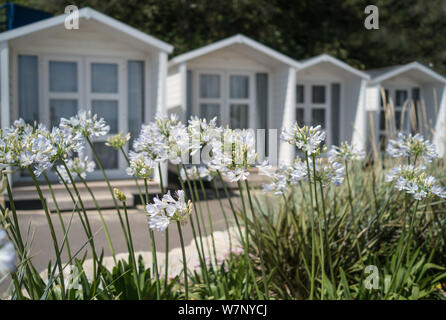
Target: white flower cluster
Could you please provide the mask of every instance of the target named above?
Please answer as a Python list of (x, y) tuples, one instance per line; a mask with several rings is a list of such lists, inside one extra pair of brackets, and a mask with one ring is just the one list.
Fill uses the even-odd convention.
[(11, 272), (15, 271), (15, 267), (16, 255), (13, 244), (7, 239), (7, 235), (5, 231), (0, 229), (0, 274), (2, 275), (6, 275)]
[(152, 177), (154, 169), (158, 163), (156, 161), (148, 157), (145, 152), (139, 152), (129, 151), (129, 162), (130, 164), (126, 171), (128, 175), (134, 176), (145, 179), (149, 179)]
[(107, 124), (103, 118), (98, 118), (96, 114), (92, 115), (91, 111), (81, 110), (74, 116), (69, 119), (62, 118), (59, 125), (61, 129), (70, 132), (75, 136), (80, 133), (82, 136), (90, 138), (95, 137), (103, 136), (107, 135), (110, 130), (110, 126)]
[(174, 199), (169, 192), (160, 199), (158, 197), (154, 198), (153, 203), (146, 205), (146, 210), (148, 214), (148, 223), (150, 228), (159, 231), (163, 231), (167, 228), (171, 221), (177, 221), (181, 223), (185, 223), (187, 218), (192, 212), (192, 202), (190, 201), (186, 202), (185, 198), (185, 194), (183, 190), (177, 190), (176, 193), (177, 200)]
[(48, 131), (45, 126), (39, 125), (37, 128), (25, 123), (23, 119), (19, 119), (10, 127), (1, 132), (0, 141), (0, 165), (2, 169), (7, 167), (18, 168), (26, 168), (31, 167), (36, 175), (38, 176), (44, 171), (48, 169), (52, 166), (53, 157), (57, 154), (57, 150), (53, 145)]
[[(81, 177), (82, 179), (86, 179), (88, 173), (93, 172), (96, 166), (95, 161), (89, 161), (88, 156), (82, 157), (77, 157), (70, 159), (66, 160), (66, 165), (74, 181), (77, 177)], [(57, 168), (60, 174), (62, 179), (67, 183), (71, 183), (71, 180), (67, 172), (66, 168), (62, 165), (58, 165)]]
[(413, 195), (415, 200), (421, 200), (425, 198), (430, 198), (436, 196), (442, 198), (446, 198), (446, 192), (444, 188), (439, 185), (434, 177), (426, 174), (424, 165), (415, 166), (413, 165), (401, 165), (392, 169), (391, 172), (387, 173), (385, 179), (386, 182), (395, 182), (395, 188), (400, 191), (404, 191), (409, 194)]
[(339, 147), (337, 146), (332, 146), (332, 147), (328, 153), (329, 157), (334, 160), (343, 161), (352, 161), (363, 160), (365, 157), (365, 151), (358, 148), (354, 145), (347, 142), (343, 142)]
[(217, 117), (215, 117), (208, 123), (206, 119), (201, 119), (197, 117), (192, 116), (189, 122), (188, 128), (187, 128), (191, 138), (191, 155), (193, 155), (199, 151), (206, 146), (210, 144), (210, 142), (217, 139), (221, 139), (221, 135), (223, 130), (222, 128), (217, 126)]
[(321, 143), (326, 139), (326, 133), (322, 129), (320, 125), (315, 127), (311, 126), (311, 127), (306, 126), (300, 127), (296, 121), (295, 123), (290, 129), (286, 128), (282, 131), (281, 136), (281, 140), (285, 141), (292, 145), (295, 145), (297, 148), (310, 155), (315, 154), (319, 154), (321, 150), (320, 149)]
[(0, 169), (10, 167), (14, 169), (18, 168), (22, 169), (30, 167), (36, 176), (51, 168), (57, 160), (70, 158), (74, 153), (81, 153), (85, 146), (85, 137), (104, 135), (108, 132), (109, 128), (103, 119), (97, 120), (97, 115), (91, 116), (91, 112), (81, 111), (69, 120), (62, 118), (59, 127), (53, 127), (51, 131), (41, 124), (34, 126), (25, 123), (23, 119), (16, 120), (11, 127), (0, 132)]
[(159, 114), (157, 114), (154, 121), (142, 126), (140, 134), (133, 144), (133, 151), (130, 152), (130, 166), (127, 170), (127, 174), (137, 176), (143, 178), (151, 177), (154, 168), (162, 161), (170, 160), (174, 163), (178, 164), (181, 160), (182, 155), (186, 153), (190, 149), (189, 142), (189, 136), (186, 127), (180, 122), (174, 113), (169, 117)]
[(343, 182), (345, 173), (345, 169), (340, 160), (348, 157), (357, 159), (363, 156), (361, 152), (346, 143), (342, 144), (341, 147), (333, 147), (329, 154), (328, 159), (319, 157), (325, 150), (321, 143), (325, 140), (326, 134), (321, 128), (321, 126), (311, 127), (299, 127), (296, 122), (290, 130), (286, 129), (282, 131), (281, 139), (295, 146), (302, 151), (308, 156), (308, 162), (303, 162), (298, 155), (292, 165), (282, 164), (277, 170), (273, 170), (271, 166), (265, 163), (258, 167), (261, 174), (271, 177), (271, 183), (263, 186), (264, 192), (272, 192), (277, 195), (283, 194), (292, 186), (303, 180), (309, 180), (313, 183), (319, 182), (325, 187), (329, 182), (337, 186)]
[(299, 159), (301, 158), (297, 158), (291, 166), (284, 163), (281, 164), (278, 169), (275, 169), (265, 161), (260, 165), (258, 166), (259, 174), (267, 176), (271, 179), (271, 184), (263, 184), (263, 190), (265, 193), (272, 192), (276, 195), (281, 195), (285, 193), (291, 186), (295, 185), (300, 181), (307, 179), (307, 168), (305, 164)]
[(233, 130), (228, 128), (223, 131), (221, 139), (213, 139), (211, 142), (211, 159), (207, 164), (210, 172), (216, 172), (217, 170), (224, 174), (232, 182), (234, 182), (246, 180), (249, 175), (249, 168), (256, 165), (257, 155), (255, 151), (255, 138), (252, 130)]
[(404, 134), (400, 132), (396, 140), (391, 139), (388, 144), (386, 150), (389, 155), (394, 158), (408, 158), (414, 160), (420, 157), (423, 157), (424, 161), (428, 163), (433, 162), (431, 161), (439, 157), (436, 151), (435, 145), (429, 141), (424, 139), (424, 137), (418, 133), (414, 135), (410, 134)]

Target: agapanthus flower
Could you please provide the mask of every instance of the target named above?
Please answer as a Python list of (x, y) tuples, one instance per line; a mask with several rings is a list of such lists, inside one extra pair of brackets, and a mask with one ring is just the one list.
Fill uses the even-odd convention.
[(70, 132), (74, 135), (81, 133), (85, 137), (89, 138), (103, 136), (107, 135), (110, 130), (110, 127), (103, 118), (98, 118), (97, 114), (92, 115), (91, 111), (80, 110), (77, 115), (70, 117), (70, 119), (61, 118), (60, 124), (59, 126), (62, 130), (66, 130)]
[[(96, 166), (95, 161), (89, 161), (88, 156), (81, 156), (79, 157), (71, 158), (65, 161), (67, 167), (73, 179), (77, 179), (75, 178), (80, 177), (85, 180), (88, 172), (89, 173), (93, 172)], [(64, 165), (58, 165), (57, 168), (60, 174), (62, 179), (67, 183), (71, 183), (71, 180), (66, 169)]]
[(63, 159), (70, 158), (73, 154), (77, 153), (79, 154), (83, 152), (85, 148), (85, 139), (80, 132), (74, 132), (71, 130), (64, 130), (57, 127), (53, 127), (49, 138), (56, 151), (52, 160), (54, 162), (59, 159)]
[(215, 117), (209, 121), (209, 124), (206, 119), (201, 119), (193, 115), (189, 121), (188, 130), (191, 140), (191, 155), (193, 155), (207, 145), (211, 141), (215, 139), (221, 139), (222, 129), (217, 126), (217, 117)]
[(435, 145), (428, 140), (425, 140), (423, 136), (418, 133), (414, 135), (410, 134), (406, 134), (399, 132), (396, 140), (392, 139), (389, 142), (386, 150), (389, 155), (394, 158), (409, 158), (414, 160), (421, 157), (428, 163), (433, 162), (431, 161), (439, 157), (436, 151)]
[(281, 136), (281, 140), (295, 146), (300, 150), (310, 155), (315, 154), (319, 154), (321, 151), (321, 143), (325, 140), (326, 136), (325, 130), (324, 132), (321, 126), (319, 125), (315, 127), (311, 126), (311, 127), (306, 126), (300, 127), (296, 121), (295, 124), (290, 128), (286, 128), (282, 130)]
[(188, 180), (193, 181), (191, 180), (196, 180), (199, 178), (199, 174), (196, 166), (191, 166), (190, 168), (186, 168), (186, 170), (183, 169), (185, 168), (181, 168), (180, 172), (181, 178), (184, 181)]
[(134, 176), (145, 179), (150, 179), (153, 175), (154, 169), (157, 165), (157, 162), (150, 157), (145, 151), (139, 152), (129, 151), (129, 158), (130, 166), (126, 170), (128, 175)]
[(105, 145), (113, 148), (117, 150), (119, 150), (125, 146), (126, 144), (130, 139), (130, 133), (127, 133), (125, 136), (122, 132), (120, 133), (115, 135), (107, 139)]
[(35, 127), (25, 123), (23, 118), (15, 121), (11, 127), (0, 132), (0, 168), (5, 168), (9, 167), (22, 169), (30, 167), (36, 176), (39, 176), (42, 172), (52, 167), (54, 156), (58, 153), (50, 138), (50, 134), (44, 125), (40, 125)]
[(249, 174), (249, 168), (255, 166), (257, 159), (257, 154), (255, 151), (255, 138), (252, 130), (233, 130), (228, 128), (223, 131), (222, 140), (214, 139), (211, 142), (212, 155), (210, 160), (207, 165), (210, 172), (220, 171), (233, 182), (242, 180), (246, 180)]
[(154, 198), (153, 203), (147, 204), (146, 207), (146, 211), (148, 215), (148, 223), (150, 228), (159, 231), (164, 231), (172, 221), (176, 221), (181, 223), (185, 223), (187, 218), (192, 212), (192, 201), (185, 201), (185, 194), (183, 190), (179, 190), (175, 192), (176, 198), (175, 200), (170, 193), (170, 191), (166, 194), (160, 199), (158, 197)]
[(8, 240), (7, 235), (5, 231), (0, 229), (0, 274), (2, 275), (6, 275), (11, 272), (15, 271), (15, 267), (16, 255), (13, 244)]
[(333, 160), (350, 161), (362, 160), (365, 156), (365, 152), (354, 145), (347, 142), (343, 142), (339, 147), (337, 146), (332, 146), (332, 147), (328, 153), (329, 157), (333, 159)]
[(135, 152), (145, 152), (145, 156), (149, 156), (154, 161), (159, 162), (169, 160), (176, 164), (181, 162), (183, 155), (187, 155), (189, 150), (190, 150), (189, 137), (186, 127), (180, 122), (175, 114), (173, 114), (169, 117), (161, 114), (157, 114), (154, 121), (146, 125), (143, 125), (140, 135), (133, 143), (133, 148)]
[(263, 185), (263, 192), (272, 192), (276, 195), (280, 195), (288, 191), (290, 187), (300, 183), (298, 182), (307, 179), (307, 168), (304, 162), (302, 162), (300, 158), (296, 158), (294, 162), (290, 165), (283, 162), (278, 168), (274, 168), (265, 161), (260, 165), (256, 167), (260, 168), (259, 169), (259, 174), (267, 176), (271, 178), (271, 183)]
[(386, 174), (385, 181), (388, 182), (394, 182), (394, 186), (397, 190), (405, 192), (412, 195), (415, 200), (421, 200), (425, 198), (431, 198), (435, 196), (442, 198), (446, 198), (446, 192), (444, 188), (437, 183), (435, 177), (428, 175), (425, 171), (425, 165), (401, 165), (394, 168), (388, 173)]

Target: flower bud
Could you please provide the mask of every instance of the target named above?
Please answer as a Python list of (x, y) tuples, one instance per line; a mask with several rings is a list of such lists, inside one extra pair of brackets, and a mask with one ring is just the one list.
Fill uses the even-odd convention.
[(118, 189), (119, 188), (114, 188), (114, 192), (116, 197), (119, 201), (124, 202), (126, 201), (126, 197), (123, 192)]

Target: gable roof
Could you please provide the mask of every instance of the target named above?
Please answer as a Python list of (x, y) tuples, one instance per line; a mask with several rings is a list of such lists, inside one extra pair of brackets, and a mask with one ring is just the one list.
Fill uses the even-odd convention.
[(252, 48), (266, 55), (283, 63), (296, 68), (300, 68), (300, 63), (297, 61), (283, 54), (260, 43), (241, 34), (238, 34), (225, 39), (224, 39), (188, 52), (177, 56), (170, 60), (169, 65), (170, 66), (178, 64), (207, 54), (235, 44), (242, 44)]
[(381, 68), (366, 70), (366, 71), (371, 77), (371, 82), (377, 83), (378, 82), (384, 81), (391, 78), (404, 73), (411, 70), (417, 70), (438, 81), (446, 84), (446, 78), (428, 67), (420, 63), (415, 61), (404, 65), (399, 65)]
[[(79, 10), (79, 18), (92, 19), (117, 30), (146, 44), (165, 52), (170, 53), (173, 51), (173, 46), (162, 41), (108, 16), (88, 7), (86, 7)], [(33, 33), (59, 25), (64, 24), (66, 17), (65, 13), (61, 15), (38, 21), (15, 29), (4, 32), (0, 34), (0, 42), (6, 41)]]
[(300, 70), (310, 67), (323, 62), (328, 62), (335, 65), (340, 68), (355, 75), (367, 80), (371, 77), (366, 73), (357, 69), (352, 67), (346, 63), (330, 55), (326, 54), (322, 54), (315, 57), (310, 58), (302, 60), (300, 60), (301, 64), (301, 66)]

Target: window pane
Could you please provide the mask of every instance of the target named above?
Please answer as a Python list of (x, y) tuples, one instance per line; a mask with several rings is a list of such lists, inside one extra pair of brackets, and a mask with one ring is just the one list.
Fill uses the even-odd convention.
[(92, 100), (92, 110), (93, 114), (97, 114), (99, 118), (102, 117), (107, 123), (110, 127), (110, 133), (118, 133), (118, 102), (115, 100)]
[(325, 103), (326, 99), (325, 94), (325, 86), (317, 85), (313, 86), (312, 87), (312, 102), (315, 103)]
[(105, 63), (91, 63), (91, 92), (96, 93), (118, 93), (118, 68), (117, 64)]
[(200, 118), (204, 118), (208, 121), (212, 120), (215, 117), (217, 117), (217, 124), (220, 125), (220, 105), (218, 104), (200, 104)]
[(408, 92), (406, 91), (408, 90), (396, 90), (396, 106), (403, 106), (403, 105), (407, 99)]
[(38, 60), (37, 56), (27, 55), (19, 55), (18, 60), (18, 98), (19, 116), (29, 123), (36, 121), (39, 122), (38, 87)]
[(380, 134), (379, 137), (379, 148), (381, 151), (385, 151), (387, 146), (387, 138), (385, 134)]
[(118, 155), (117, 150), (114, 149), (105, 145), (105, 142), (95, 142), (94, 141), (93, 146), (104, 169), (117, 169), (118, 167)]
[(296, 120), (299, 126), (302, 127), (305, 125), (304, 118), (304, 108), (296, 108)]
[(245, 99), (249, 98), (249, 77), (247, 76), (235, 75), (231, 75), (230, 78), (230, 98)]
[(296, 88), (296, 103), (304, 103), (304, 85), (297, 85)]
[(131, 146), (134, 138), (137, 137), (144, 119), (144, 61), (128, 61), (128, 119), (129, 131), (131, 134), (131, 140), (128, 146)]
[(78, 92), (78, 84), (77, 63), (75, 62), (53, 61), (49, 61), (50, 92)]
[(321, 128), (326, 128), (325, 117), (325, 109), (312, 109), (312, 126), (320, 125), (323, 127)]
[(207, 74), (204, 74), (200, 75), (200, 97), (203, 98), (220, 98), (220, 77), (219, 75)]
[(382, 110), (381, 112), (380, 110), (380, 115), (379, 126), (380, 130), (385, 130), (386, 128), (386, 114), (384, 110)]
[(248, 127), (248, 105), (246, 104), (231, 104), (230, 107), (230, 127), (233, 129), (247, 129)]
[(402, 129), (401, 126), (401, 122), (402, 112), (397, 110), (395, 112), (395, 125), (397, 130), (401, 130)]
[(50, 129), (54, 126), (58, 126), (62, 117), (68, 119), (73, 116), (77, 113), (78, 104), (76, 99), (50, 99)]

